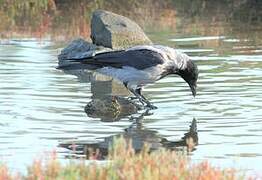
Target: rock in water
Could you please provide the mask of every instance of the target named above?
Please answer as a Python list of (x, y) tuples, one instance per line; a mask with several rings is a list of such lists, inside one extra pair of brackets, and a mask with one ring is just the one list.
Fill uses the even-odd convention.
[(145, 34), (141, 28), (136, 23), (125, 17), (120, 15), (114, 14), (114, 13), (102, 10), (97, 10), (93, 13), (91, 23), (91, 38), (94, 44), (99, 45), (100, 45), (114, 49), (122, 49), (130, 47), (130, 46), (146, 44), (153, 44), (150, 40)]
[(105, 96), (98, 99), (92, 99), (85, 107), (85, 111), (89, 117), (100, 118), (102, 122), (103, 121), (106, 121), (111, 122), (119, 120), (124, 117), (128, 116), (132, 114), (137, 113), (137, 111), (141, 109), (141, 107), (140, 106), (125, 98), (118, 96)]
[(74, 58), (79, 58), (90, 57), (97, 53), (108, 51), (110, 51), (113, 49), (106, 48), (101, 46), (97, 46), (83, 39), (79, 38), (80, 39), (76, 39), (73, 41), (66, 47), (60, 52), (62, 53), (58, 55), (59, 65), (64, 65), (73, 62), (68, 61), (69, 59)]

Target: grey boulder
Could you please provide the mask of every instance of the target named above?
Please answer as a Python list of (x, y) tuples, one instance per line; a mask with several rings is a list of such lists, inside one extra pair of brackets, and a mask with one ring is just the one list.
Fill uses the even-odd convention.
[(91, 38), (94, 44), (115, 49), (124, 49), (135, 45), (152, 44), (150, 40), (145, 34), (141, 28), (136, 23), (129, 19), (123, 16), (110, 12), (102, 10), (97, 10), (93, 13), (91, 23)]

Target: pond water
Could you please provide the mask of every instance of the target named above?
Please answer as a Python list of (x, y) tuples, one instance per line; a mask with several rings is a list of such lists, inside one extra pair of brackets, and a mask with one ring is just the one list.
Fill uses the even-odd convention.
[[(166, 44), (177, 48), (191, 56), (196, 62), (200, 70), (197, 97), (193, 98), (187, 85), (178, 76), (169, 76), (144, 89), (145, 96), (159, 108), (151, 111), (149, 115), (143, 117), (141, 122), (143, 126), (136, 133), (142, 132), (143, 136), (147, 135), (151, 137), (164, 138), (169, 141), (178, 141), (188, 130), (191, 122), (195, 117), (198, 131), (198, 144), (190, 155), (193, 161), (209, 160), (213, 165), (225, 167), (234, 167), (251, 170), (262, 171), (262, 92), (262, 47), (261, 40), (250, 38), (246, 35), (226, 33), (216, 36), (204, 35), (192, 36), (182, 33), (152, 33), (147, 34), (157, 43)], [(91, 83), (84, 83), (75, 76), (56, 69), (59, 50), (56, 43), (49, 40), (25, 39), (1, 40), (0, 52), (0, 160), (7, 163), (13, 170), (21, 170), (35, 158), (40, 156), (44, 157), (46, 152), (50, 152), (55, 149), (58, 153), (58, 157), (63, 161), (72, 152), (58, 145), (67, 142), (84, 143), (102, 142), (104, 138), (122, 133), (134, 123), (129, 116), (123, 117), (113, 122), (106, 122), (94, 117), (88, 117), (84, 110), (85, 106), (92, 98), (92, 92)], [(132, 116), (139, 116), (142, 112), (138, 112)]]

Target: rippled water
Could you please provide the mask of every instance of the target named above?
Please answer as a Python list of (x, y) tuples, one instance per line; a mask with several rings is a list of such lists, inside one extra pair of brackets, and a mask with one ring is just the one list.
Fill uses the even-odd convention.
[[(245, 169), (254, 169), (261, 172), (262, 151), (262, 95), (261, 91), (262, 85), (262, 46), (247, 38), (243, 39), (225, 35), (219, 36), (177, 37), (169, 33), (166, 44), (173, 45), (190, 55), (198, 64), (200, 72), (197, 97), (193, 98), (187, 85), (179, 78), (175, 76), (170, 76), (161, 80), (155, 84), (145, 88), (144, 93), (159, 109), (149, 112), (153, 114), (143, 117), (142, 124), (143, 135), (156, 136), (172, 141), (180, 140), (182, 136), (186, 133), (193, 118), (197, 120), (198, 136), (198, 145), (192, 153), (192, 159), (196, 161), (208, 159), (214, 164), (225, 167), (239, 167)], [(120, 134), (133, 123), (129, 116), (114, 122), (104, 122), (97, 118), (88, 117), (83, 109), (92, 98), (91, 83), (81, 83), (77, 77), (56, 69), (59, 50), (52, 41), (40, 41), (33, 39), (22, 39), (18, 40), (1, 41), (0, 52), (0, 160), (5, 162), (14, 169), (22, 169), (36, 157), (57, 148), (59, 158), (64, 159), (71, 151), (57, 145), (72, 141), (81, 143), (102, 142), (104, 138), (113, 135)]]

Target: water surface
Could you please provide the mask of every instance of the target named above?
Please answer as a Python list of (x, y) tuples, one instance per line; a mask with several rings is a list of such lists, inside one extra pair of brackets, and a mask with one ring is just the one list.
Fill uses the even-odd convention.
[[(200, 161), (208, 159), (214, 165), (225, 167), (235, 167), (261, 171), (262, 151), (262, 96), (261, 92), (262, 84), (262, 47), (261, 40), (250, 38), (246, 35), (225, 33), (218, 36), (210, 35), (190, 35), (183, 33), (147, 33), (157, 43), (166, 44), (177, 48), (191, 56), (196, 62), (200, 70), (197, 97), (193, 98), (187, 84), (176, 76), (169, 76), (144, 89), (145, 96), (156, 105), (159, 109), (151, 111), (151, 115), (143, 116), (142, 123), (145, 134), (151, 133), (172, 142), (180, 139), (186, 133), (193, 118), (197, 120), (198, 134), (198, 145), (191, 155), (193, 161)], [(67, 148), (58, 147), (60, 143), (71, 142), (82, 143), (101, 142), (107, 137), (123, 133), (133, 122), (129, 115), (114, 122), (105, 122), (97, 118), (88, 117), (83, 109), (92, 98), (91, 83), (81, 83), (77, 77), (56, 69), (59, 50), (54, 42), (50, 40), (24, 39), (13, 39), (1, 42), (0, 52), (0, 159), (14, 169), (22, 169), (35, 158), (56, 149), (61, 160), (71, 153)]]

